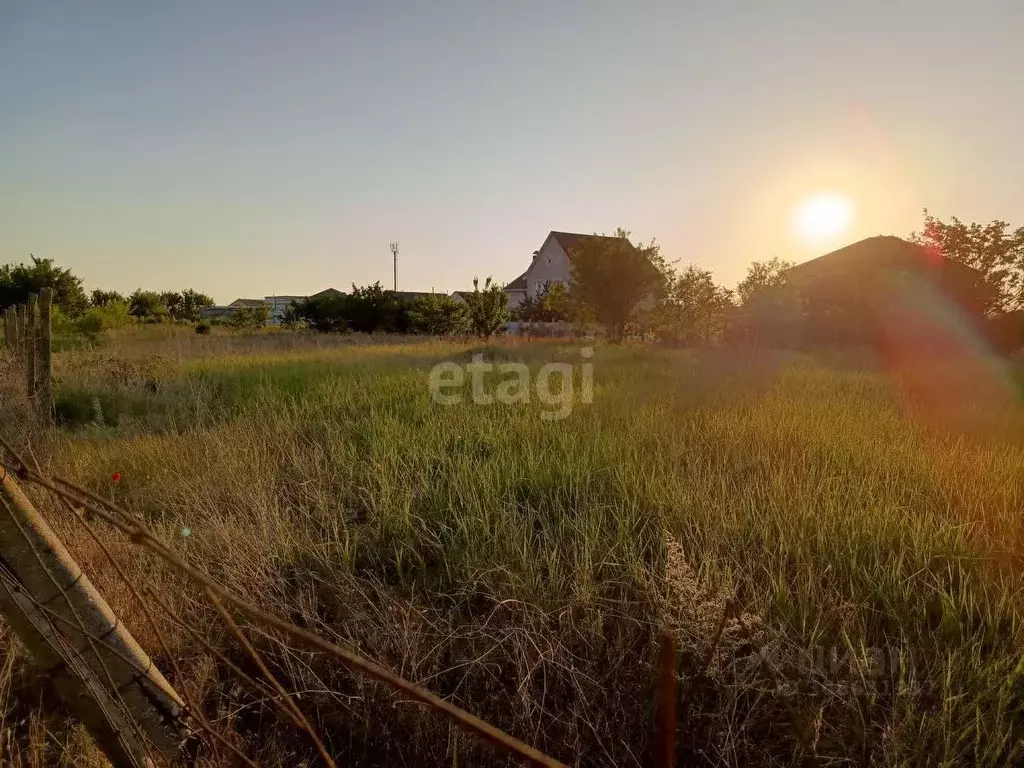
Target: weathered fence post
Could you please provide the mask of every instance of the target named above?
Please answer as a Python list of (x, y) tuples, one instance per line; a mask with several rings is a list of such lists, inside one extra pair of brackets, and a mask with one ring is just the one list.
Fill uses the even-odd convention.
[(14, 308), (14, 337), (15, 353), (20, 359), (22, 351), (22, 337), (24, 325), (24, 307), (20, 305)]
[(43, 287), (40, 292), (38, 305), (39, 309), (37, 371), (37, 392), (38, 410), (41, 416), (49, 423), (53, 418), (52, 373), (51, 308), (52, 294), (50, 287)]
[(26, 390), (30, 404), (36, 406), (36, 377), (35, 364), (36, 342), (35, 335), (36, 317), (36, 307), (37, 295), (30, 293), (27, 298), (25, 313), (25, 328), (24, 351)]
[(4, 311), (5, 331), (5, 345), (9, 351), (13, 353), (16, 348), (16, 341), (14, 337), (15, 331), (14, 331), (13, 308), (8, 306)]
[(10, 474), (0, 467), (0, 607), (16, 632), (46, 672), (53, 676), (60, 692), (117, 768), (147, 766), (150, 753), (172, 761), (179, 757), (184, 737), (183, 702), (99, 594)]

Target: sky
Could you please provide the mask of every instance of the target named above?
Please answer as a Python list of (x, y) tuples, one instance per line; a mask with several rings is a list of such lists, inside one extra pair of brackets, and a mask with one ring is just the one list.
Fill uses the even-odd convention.
[[(220, 302), (393, 280), (389, 241), (399, 240), (399, 289), (447, 291), (471, 288), (473, 276), (509, 282), (523, 271), (549, 231), (610, 232), (622, 225), (644, 242), (655, 237), (667, 258), (711, 269), (719, 281), (733, 286), (751, 261), (778, 256), (799, 262), (871, 234), (906, 235), (920, 226), (923, 206), (937, 216), (1024, 224), (1024, 5), (1020, 0), (719, 0), (713, 3), (583, 0), (461, 0), (344, 2), (0, 0), (0, 264), (47, 256), (81, 276), (87, 289), (202, 289)], [(827, 242), (793, 229), (794, 212), (801, 201), (821, 191), (842, 195), (854, 206), (851, 225)]]

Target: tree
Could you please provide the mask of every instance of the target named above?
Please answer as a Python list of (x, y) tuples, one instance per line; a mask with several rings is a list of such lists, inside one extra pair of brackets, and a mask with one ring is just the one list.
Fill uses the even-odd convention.
[(163, 291), (159, 293), (161, 302), (166, 307), (168, 316), (172, 319), (178, 319), (181, 309), (182, 297), (181, 293), (174, 291)]
[(90, 304), (94, 307), (104, 307), (114, 303), (128, 303), (123, 295), (116, 291), (110, 290), (94, 289), (90, 295)]
[(344, 303), (345, 315), (350, 329), (356, 332), (370, 333), (377, 332), (402, 332), (408, 324), (406, 315), (407, 307), (403, 307), (393, 291), (384, 289), (379, 281), (359, 289), (353, 284), (353, 290)]
[(604, 325), (612, 341), (623, 341), (644, 305), (652, 306), (664, 289), (668, 268), (660, 254), (660, 247), (653, 241), (635, 246), (629, 240), (629, 232), (619, 227), (614, 238), (587, 238), (569, 255), (572, 262), (570, 294), (591, 312), (595, 320)]
[(431, 294), (431, 295), (419, 297), (412, 302), (409, 308), (409, 325), (413, 332), (434, 335), (454, 335), (469, 332), (469, 317), (467, 305), (443, 294)]
[(153, 291), (145, 291), (137, 289), (129, 296), (129, 312), (132, 316), (147, 322), (161, 322), (167, 319), (170, 314), (161, 294)]
[(514, 313), (515, 319), (525, 322), (563, 322), (571, 320), (575, 314), (573, 309), (571, 297), (566, 288), (561, 282), (554, 282), (544, 287), (535, 297), (526, 297), (516, 308)]
[(213, 305), (213, 300), (208, 296), (193, 289), (186, 289), (182, 291), (163, 291), (160, 296), (172, 320), (194, 322), (199, 319), (202, 308)]
[(52, 259), (41, 259), (30, 254), (31, 264), (6, 264), (0, 267), (0, 309), (19, 304), (25, 304), (30, 293), (38, 294), (41, 288), (47, 287), (51, 288), (53, 304), (60, 309), (69, 317), (77, 317), (87, 308), (88, 302), (79, 278), (67, 269), (56, 266)]
[(729, 311), (734, 307), (732, 291), (716, 285), (711, 272), (691, 265), (678, 274), (669, 274), (665, 292), (654, 313), (654, 330), (661, 340), (669, 343), (687, 345), (710, 342), (721, 334)]
[(750, 263), (745, 278), (736, 286), (742, 309), (732, 326), (730, 335), (732, 340), (766, 344), (774, 346), (791, 346), (797, 342), (803, 326), (803, 300), (795, 288), (786, 280), (786, 272), (793, 267), (793, 263), (774, 257), (767, 261)]
[(976, 307), (985, 315), (1024, 307), (1024, 226), (1011, 231), (1007, 222), (996, 219), (985, 225), (974, 223), (967, 224), (952, 216), (949, 222), (941, 221), (924, 209), (924, 226), (922, 232), (911, 233), (911, 240), (948, 259), (976, 270), (981, 277), (976, 285), (970, 286)]
[(322, 333), (335, 332), (344, 332), (349, 330), (346, 307), (347, 301), (345, 294), (331, 291), (293, 303), (286, 312), (284, 319), (286, 323), (291, 324), (299, 322), (304, 322), (314, 329)]
[(243, 306), (238, 308), (229, 318), (228, 323), (231, 327), (237, 330), (255, 330), (265, 325), (269, 317), (270, 307), (266, 304), (262, 304), (255, 306)]
[(745, 278), (737, 285), (737, 293), (741, 303), (745, 308), (754, 301), (758, 295), (779, 287), (785, 283), (785, 272), (796, 265), (791, 262), (774, 257), (767, 261), (761, 262), (754, 261), (750, 264)]
[(496, 283), (492, 283), (491, 277), (486, 278), (483, 290), (480, 290), (478, 278), (474, 277), (473, 282), (474, 292), (465, 296), (471, 331), (480, 338), (488, 338), (500, 331), (508, 319), (507, 296)]

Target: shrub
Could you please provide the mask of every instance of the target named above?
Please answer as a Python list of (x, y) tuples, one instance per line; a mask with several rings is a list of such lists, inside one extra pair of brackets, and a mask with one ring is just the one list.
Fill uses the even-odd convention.
[(199, 320), (195, 325), (195, 333), (202, 335), (209, 334), (211, 330), (211, 323), (206, 320)]
[(132, 321), (127, 303), (123, 301), (112, 301), (104, 305), (91, 307), (76, 321), (75, 326), (78, 331), (93, 338), (103, 331), (111, 330), (129, 325)]
[(465, 333), (469, 330), (469, 319), (466, 305), (442, 294), (433, 294), (415, 299), (409, 307), (409, 325), (412, 332), (436, 335), (453, 335)]
[(269, 308), (265, 303), (258, 306), (247, 306), (241, 307), (231, 315), (228, 324), (233, 328), (237, 330), (254, 330), (265, 325), (269, 317)]
[(466, 296), (466, 304), (471, 328), (473, 333), (481, 338), (487, 338), (499, 332), (503, 327), (509, 316), (507, 308), (507, 297), (500, 287), (488, 277), (485, 282), (483, 291), (480, 288), (478, 278), (473, 279), (474, 292)]

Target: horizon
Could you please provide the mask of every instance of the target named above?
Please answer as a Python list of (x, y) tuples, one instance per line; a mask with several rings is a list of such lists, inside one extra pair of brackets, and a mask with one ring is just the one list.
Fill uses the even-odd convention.
[[(354, 283), (392, 285), (390, 241), (399, 240), (398, 289), (451, 294), (489, 276), (504, 285), (520, 274), (549, 231), (610, 232), (625, 226), (636, 240), (657, 239), (666, 258), (706, 269), (733, 288), (750, 262), (777, 257), (800, 263), (873, 235), (907, 236), (921, 227), (923, 207), (942, 218), (1021, 222), (1024, 198), (1016, 171), (1024, 162), (1019, 136), (1024, 110), (1003, 98), (1024, 86), (1024, 55), (1014, 43), (1024, 10), (1001, 0), (970, 7), (951, 2), (890, 5), (874, 0), (850, 9), (793, 3), (782, 11), (743, 1), (726, 8), (625, 8), (609, 2), (484, 8), (456, 2), (429, 8), (398, 2), (366, 8), (288, 8), (238, 2), (141, 8), (121, 1), (77, 7), (3, 7), (0, 11), (0, 94), (9, 116), (1, 125), (0, 263), (27, 261), (30, 253), (72, 269), (87, 286), (121, 291), (196, 288), (222, 304), (252, 296), (305, 295)], [(982, 43), (962, 36), (981, 17), (988, 31)]]

